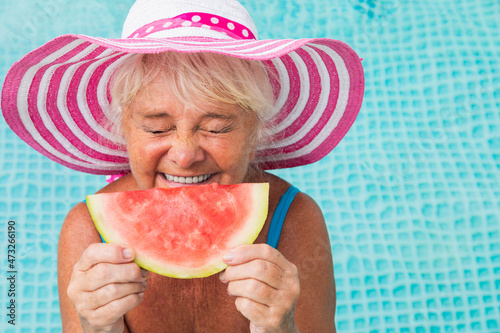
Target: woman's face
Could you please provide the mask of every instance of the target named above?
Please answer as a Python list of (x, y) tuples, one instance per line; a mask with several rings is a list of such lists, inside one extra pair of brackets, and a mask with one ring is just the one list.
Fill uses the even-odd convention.
[(255, 130), (256, 119), (252, 114), (242, 111), (236, 107), (221, 103), (216, 106), (208, 104), (199, 105), (198, 109), (182, 104), (168, 92), (160, 79), (156, 79), (138, 93), (129, 106), (123, 110), (123, 126), (132, 173), (141, 189), (147, 189), (155, 187), (173, 187), (208, 183), (231, 184), (244, 182), (248, 169), (249, 163), (254, 158), (255, 144), (251, 138)]

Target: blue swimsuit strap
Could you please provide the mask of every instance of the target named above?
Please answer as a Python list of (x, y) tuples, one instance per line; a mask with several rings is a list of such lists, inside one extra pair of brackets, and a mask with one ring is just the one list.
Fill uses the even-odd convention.
[[(277, 248), (281, 232), (285, 217), (292, 202), (296, 194), (300, 192), (295, 186), (291, 186), (282, 196), (276, 208), (271, 221), (267, 240), (267, 244), (273, 247), (273, 248)], [(101, 235), (100, 235), (102, 242), (106, 243)], [(86, 203), (86, 200), (83, 201)]]
[(281, 232), (285, 217), (292, 202), (296, 194), (300, 192), (295, 186), (291, 186), (282, 196), (276, 208), (271, 221), (267, 240), (267, 244), (273, 247), (273, 248), (277, 248)]

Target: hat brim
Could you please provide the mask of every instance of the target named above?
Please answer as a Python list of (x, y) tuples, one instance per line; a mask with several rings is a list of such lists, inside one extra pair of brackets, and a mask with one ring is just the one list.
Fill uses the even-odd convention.
[(346, 134), (354, 121), (361, 107), (364, 91), (364, 74), (360, 59), (354, 50), (343, 42), (330, 39), (270, 40), (234, 40), (203, 38), (180, 38), (159, 39), (151, 38), (111, 39), (97, 38), (81, 35), (63, 35), (32, 51), (12, 66), (5, 79), (1, 97), (1, 106), (4, 117), (11, 129), (23, 140), (39, 152), (53, 160), (72, 169), (93, 174), (118, 174), (130, 171), (123, 139), (113, 135), (109, 127), (108, 118), (111, 100), (108, 84), (113, 73), (130, 53), (157, 53), (169, 51), (184, 52), (212, 52), (246, 59), (263, 61), (274, 74), (270, 76), (277, 98), (270, 126), (273, 134), (264, 145), (257, 147), (255, 163), (262, 169), (273, 169), (293, 167), (313, 163), (328, 154)]

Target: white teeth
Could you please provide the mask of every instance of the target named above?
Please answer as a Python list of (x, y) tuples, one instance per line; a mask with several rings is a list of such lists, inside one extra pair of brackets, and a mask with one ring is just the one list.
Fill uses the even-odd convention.
[(184, 177), (172, 176), (167, 174), (163, 174), (164, 176), (167, 180), (179, 183), (190, 184), (194, 184), (199, 183), (205, 181), (209, 178), (210, 178), (211, 174), (208, 174), (200, 176), (188, 177)]

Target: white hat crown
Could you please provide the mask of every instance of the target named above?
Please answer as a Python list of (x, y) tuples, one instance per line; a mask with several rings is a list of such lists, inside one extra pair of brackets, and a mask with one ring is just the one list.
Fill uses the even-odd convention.
[[(122, 38), (144, 37), (147, 31), (147, 37), (158, 38), (185, 37), (206, 37), (222, 39), (237, 38), (232, 32), (240, 33), (241, 38), (257, 39), (257, 32), (254, 22), (244, 7), (237, 0), (212, 0), (208, 1), (190, 0), (179, 1), (175, 0), (137, 0), (131, 8), (123, 26)], [(184, 20), (183, 24), (173, 24), (171, 19), (180, 17)], [(210, 20), (210, 24), (195, 24), (204, 20)]]

